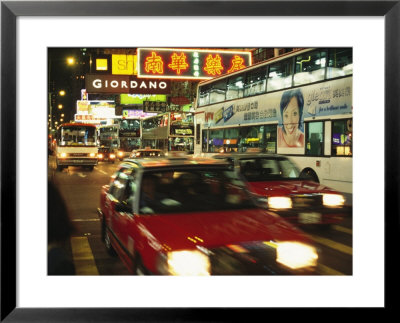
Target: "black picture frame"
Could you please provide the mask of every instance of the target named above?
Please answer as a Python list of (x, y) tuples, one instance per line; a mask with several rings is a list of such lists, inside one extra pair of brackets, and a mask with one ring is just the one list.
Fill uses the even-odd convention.
[(398, 274), (390, 275), (390, 255), (399, 254), (396, 247), (389, 243), (390, 238), (399, 234), (399, 127), (399, 87), (400, 75), (399, 71), (400, 5), (398, 1), (253, 1), (102, 1), (98, 2), (82, 1), (1, 1), (1, 8), (1, 322), (70, 322), (187, 321), (242, 321), (240, 314), (247, 314), (250, 321), (261, 315), (270, 315), (265, 309), (223, 308), (50, 308), (17, 308), (16, 253), (17, 246), (16, 237), (16, 206), (17, 176), (16, 161), (18, 157), (16, 153), (16, 91), (17, 83), (16, 74), (17, 38), (16, 19), (20, 16), (337, 16), (383, 16), (385, 20), (385, 153), (384, 157), (385, 173), (384, 183), (385, 191), (385, 309), (390, 310), (395, 306), (391, 300), (390, 288), (398, 286)]

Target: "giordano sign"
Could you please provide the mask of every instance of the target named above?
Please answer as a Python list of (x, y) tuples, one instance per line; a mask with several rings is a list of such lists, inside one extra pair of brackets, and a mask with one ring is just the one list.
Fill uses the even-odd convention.
[(170, 82), (167, 80), (152, 79), (138, 78), (134, 76), (122, 75), (108, 75), (88, 74), (85, 78), (85, 85), (87, 93), (118, 93), (141, 94), (170, 94)]

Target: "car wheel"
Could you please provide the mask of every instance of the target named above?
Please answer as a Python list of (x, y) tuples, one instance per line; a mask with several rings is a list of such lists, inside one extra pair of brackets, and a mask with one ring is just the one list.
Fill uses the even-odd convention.
[(105, 245), (107, 251), (111, 256), (115, 256), (116, 254), (116, 253), (113, 247), (112, 248), (111, 240), (109, 236), (109, 234), (106, 226), (103, 220), (102, 231), (101, 230), (102, 238), (102, 239)]

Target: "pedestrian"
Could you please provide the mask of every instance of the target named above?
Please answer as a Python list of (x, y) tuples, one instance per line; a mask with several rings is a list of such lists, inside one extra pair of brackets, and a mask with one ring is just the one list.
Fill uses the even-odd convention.
[(52, 181), (48, 180), (48, 185), (48, 275), (75, 275), (75, 269), (69, 246), (70, 237), (75, 229), (70, 220), (66, 204), (59, 191)]

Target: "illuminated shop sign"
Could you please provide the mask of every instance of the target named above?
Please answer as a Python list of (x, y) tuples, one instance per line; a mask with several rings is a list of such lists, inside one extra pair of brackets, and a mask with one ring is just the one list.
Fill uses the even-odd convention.
[(144, 101), (153, 101), (166, 102), (167, 100), (167, 96), (165, 95), (154, 95), (146, 94), (148, 95), (134, 94), (121, 94), (120, 97), (120, 104), (122, 105), (143, 104)]
[(157, 115), (157, 113), (153, 113), (145, 112), (142, 110), (131, 110), (127, 109), (129, 110), (123, 110), (122, 117), (125, 118), (144, 118), (153, 116)]
[(133, 75), (137, 74), (136, 64), (137, 60), (136, 59), (136, 55), (124, 55), (126, 54), (121, 55), (113, 54), (112, 57), (112, 74), (117, 75)]
[(154, 79), (140, 79), (134, 76), (122, 75), (108, 75), (88, 74), (85, 78), (85, 86), (88, 93), (119, 93), (142, 94), (169, 94), (170, 90), (170, 82), (166, 80)]
[(210, 79), (220, 75), (235, 72), (251, 65), (251, 52), (241, 51), (216, 50), (188, 49), (146, 48), (138, 48), (137, 52), (138, 66), (138, 77), (152, 78), (163, 79), (161, 78), (184, 79)]

